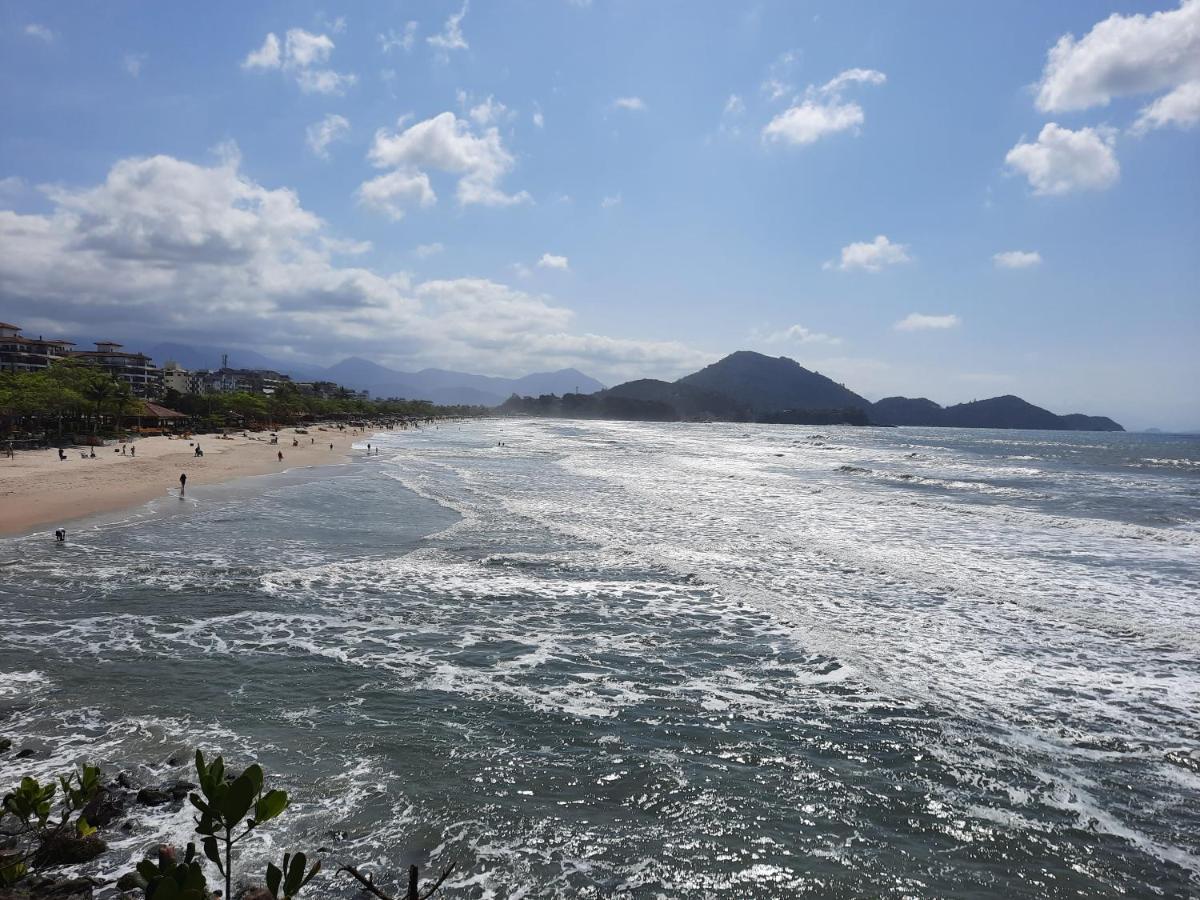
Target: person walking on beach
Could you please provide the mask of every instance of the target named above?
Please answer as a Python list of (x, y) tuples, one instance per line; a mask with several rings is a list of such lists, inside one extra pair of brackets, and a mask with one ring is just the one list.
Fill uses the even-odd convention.
[(130, 449), (130, 456), (135, 457), (136, 455), (136, 446), (131, 446)]
[(180, 484), (180, 495), (181, 499), (184, 497), (185, 493), (187, 477), (186, 473), (181, 473), (179, 478)]
[(278, 458), (279, 462), (283, 462), (283, 455), (282, 450), (278, 451)]
[(329, 446), (329, 449), (332, 451), (334, 448), (334, 446), (332, 442), (331, 442)]

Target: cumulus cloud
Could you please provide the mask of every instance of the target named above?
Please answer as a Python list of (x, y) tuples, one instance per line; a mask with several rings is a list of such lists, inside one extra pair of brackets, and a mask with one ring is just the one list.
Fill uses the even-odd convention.
[(463, 35), (461, 28), (462, 22), (468, 10), (468, 2), (464, 1), (463, 5), (459, 11), (449, 16), (441, 32), (426, 39), (428, 44), (439, 50), (445, 56), (452, 50), (469, 49), (469, 46)]
[(808, 145), (830, 135), (845, 131), (857, 131), (865, 120), (864, 111), (858, 103), (844, 100), (842, 94), (848, 88), (857, 84), (880, 85), (886, 82), (886, 76), (881, 72), (869, 69), (853, 68), (842, 72), (821, 86), (809, 85), (803, 98), (770, 120), (762, 130), (763, 140), (794, 145)]
[(37, 39), (47, 43), (53, 42), (56, 37), (55, 33), (47, 26), (37, 23), (30, 23), (25, 26), (24, 31), (26, 35)]
[(885, 266), (911, 262), (907, 245), (892, 243), (885, 235), (878, 235), (873, 241), (852, 243), (842, 248), (839, 260), (832, 260), (824, 264), (823, 269), (837, 268), (843, 271), (861, 269), (872, 272), (878, 272)]
[(678, 343), (632, 340), (572, 332), (572, 312), (549, 298), (486, 279), (460, 278), (418, 282), (407, 275), (337, 264), (335, 255), (364, 253), (370, 245), (330, 234), (328, 224), (302, 206), (294, 190), (262, 186), (242, 173), (237, 155), (231, 149), (217, 165), (202, 165), (166, 156), (126, 159), (115, 163), (102, 183), (88, 187), (47, 189), (50, 211), (31, 215), (0, 208), (0, 311), (18, 321), (32, 309), (57, 334), (123, 334), (140, 341), (175, 340), (226, 346), (237, 337), (282, 358), (326, 362), (357, 353), (398, 365), (440, 365), (503, 374), (517, 374), (545, 367), (577, 366), (601, 371), (676, 374), (695, 365), (700, 354)]
[(913, 312), (903, 319), (895, 323), (894, 328), (900, 331), (935, 330), (942, 330), (956, 327), (962, 323), (960, 319), (956, 314), (930, 315)]
[(382, 51), (387, 53), (394, 49), (402, 49), (405, 53), (409, 53), (415, 45), (416, 36), (419, 25), (417, 21), (409, 20), (401, 33), (391, 29), (385, 34), (377, 35)]
[(644, 101), (638, 96), (617, 97), (613, 102), (612, 106), (617, 109), (637, 112), (646, 111), (647, 107)]
[(1076, 40), (1072, 34), (1063, 35), (1049, 52), (1043, 74), (1037, 86), (1036, 107), (1045, 112), (1071, 111), (1109, 104), (1113, 98), (1175, 89), (1187, 82), (1200, 80), (1200, 0), (1183, 0), (1178, 8), (1151, 14), (1113, 15), (1095, 25), (1083, 38)]
[(320, 121), (309, 125), (306, 131), (306, 141), (309, 147), (316, 156), (325, 159), (329, 157), (328, 147), (333, 142), (342, 139), (348, 134), (350, 123), (345, 117), (337, 114), (328, 114)]
[(784, 329), (768, 334), (763, 339), (769, 343), (822, 344), (833, 345), (842, 344), (842, 339), (823, 333), (813, 331), (800, 324), (796, 324)]
[(294, 79), (303, 92), (309, 93), (340, 94), (357, 82), (357, 75), (340, 73), (325, 67), (335, 46), (331, 38), (323, 34), (314, 34), (298, 28), (288, 29), (282, 43), (274, 33), (268, 33), (261, 46), (247, 55), (242, 64), (243, 69), (280, 70)]
[(1119, 178), (1120, 168), (1113, 148), (1115, 136), (1111, 129), (1086, 127), (1073, 131), (1053, 123), (1047, 123), (1034, 143), (1017, 143), (1006, 155), (1006, 162), (1011, 169), (1025, 176), (1036, 195), (1060, 195), (1079, 190), (1103, 190), (1113, 185)]
[(395, 218), (403, 217), (406, 208), (415, 203), (424, 207), (433, 205), (437, 199), (426, 170), (434, 170), (458, 175), (457, 198), (460, 205), (508, 206), (530, 200), (525, 190), (511, 195), (500, 189), (499, 183), (515, 165), (515, 159), (504, 146), (497, 127), (490, 127), (474, 133), (469, 122), (448, 111), (405, 128), (407, 118), (401, 119), (394, 132), (383, 129), (377, 131), (368, 157), (376, 168), (393, 170), (386, 174), (363, 183), (358, 190), (362, 202)]
[(1143, 134), (1149, 131), (1172, 125), (1182, 128), (1191, 128), (1200, 123), (1200, 80), (1194, 80), (1183, 84), (1169, 93), (1159, 98), (1142, 110), (1132, 129), (1135, 134)]
[(540, 268), (553, 269), (565, 271), (569, 269), (569, 262), (566, 256), (544, 253), (538, 261), (536, 265)]
[(1000, 268), (1015, 269), (1034, 267), (1042, 262), (1042, 256), (1036, 251), (1025, 251), (1015, 250), (993, 254), (993, 260), (995, 265)]

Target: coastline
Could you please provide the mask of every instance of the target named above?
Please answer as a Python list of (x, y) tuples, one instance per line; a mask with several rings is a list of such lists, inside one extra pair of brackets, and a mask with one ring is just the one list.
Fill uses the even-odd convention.
[[(113, 451), (121, 445), (98, 447), (96, 459), (80, 459), (80, 448), (69, 449), (65, 461), (59, 461), (56, 449), (17, 451), (14, 459), (0, 458), (0, 537), (11, 537), (138, 505), (178, 492), (180, 473), (186, 473), (188, 486), (222, 483), (247, 476), (284, 472), (292, 468), (346, 463), (355, 442), (370, 440), (371, 431), (358, 433), (313, 427), (308, 434), (296, 434), (292, 427), (278, 431), (279, 444), (270, 444), (266, 432), (224, 439), (212, 434), (196, 435), (187, 440), (162, 436), (143, 438), (129, 445), (137, 448), (136, 458)], [(194, 457), (194, 444), (200, 444), (205, 456)], [(304, 442), (292, 447), (292, 439)]]

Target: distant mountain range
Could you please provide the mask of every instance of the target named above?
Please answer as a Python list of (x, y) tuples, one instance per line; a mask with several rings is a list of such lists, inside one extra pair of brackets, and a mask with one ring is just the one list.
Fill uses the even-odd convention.
[(810, 424), (863, 424), (1059, 430), (1124, 431), (1121, 425), (1106, 417), (1078, 414), (1058, 415), (1010, 395), (944, 407), (924, 398), (889, 397), (874, 404), (848, 388), (785, 357), (774, 358), (750, 351), (739, 351), (673, 383), (648, 379), (629, 382), (583, 397), (509, 399), (500, 409), (513, 413), (624, 418), (661, 421), (682, 420), (762, 421)]
[[(600, 382), (572, 368), (552, 372), (536, 373), (513, 379), (429, 368), (410, 373), (392, 369), (358, 357), (347, 358), (327, 368), (276, 361), (254, 351), (234, 350), (227, 353), (230, 368), (274, 370), (303, 381), (325, 380), (356, 390), (368, 390), (373, 397), (398, 397), (429, 400), (436, 403), (498, 406), (512, 394), (527, 395), (578, 393), (592, 393), (605, 389)], [(148, 354), (159, 363), (172, 360), (189, 369), (215, 369), (220, 367), (223, 351), (213, 348), (164, 343), (150, 348)]]

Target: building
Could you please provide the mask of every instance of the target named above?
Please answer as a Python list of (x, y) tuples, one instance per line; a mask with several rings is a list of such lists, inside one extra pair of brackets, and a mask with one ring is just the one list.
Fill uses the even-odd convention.
[(109, 341), (95, 342), (95, 351), (75, 351), (70, 355), (74, 358), (82, 359), (107, 370), (115, 379), (128, 383), (134, 395), (143, 398), (160, 396), (163, 388), (163, 379), (162, 372), (149, 357), (141, 353), (133, 353), (124, 351), (121, 344)]
[(203, 379), (207, 372), (192, 372), (184, 368), (174, 361), (165, 361), (162, 368), (162, 378), (164, 390), (173, 390), (181, 394), (197, 394), (203, 392)]
[(40, 336), (36, 339), (23, 336), (19, 326), (8, 323), (0, 322), (0, 371), (13, 372), (33, 372), (47, 369), (53, 362), (70, 356), (73, 342), (64, 340), (44, 340)]
[(200, 380), (195, 393), (228, 393), (243, 392), (255, 394), (273, 395), (284, 384), (293, 384), (289, 376), (270, 370), (234, 369), (224, 367), (215, 371), (195, 373)]

